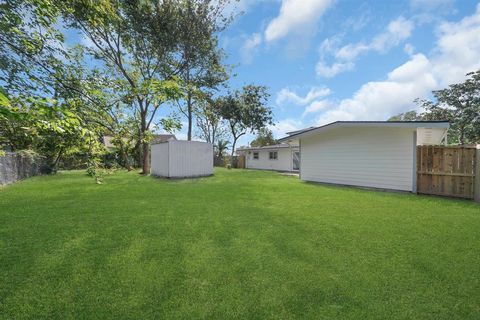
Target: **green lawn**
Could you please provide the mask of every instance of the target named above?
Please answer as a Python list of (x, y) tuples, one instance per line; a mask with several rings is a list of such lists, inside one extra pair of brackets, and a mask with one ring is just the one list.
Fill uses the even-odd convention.
[(105, 185), (97, 185), (82, 172), (65, 172), (54, 176), (36, 177), (0, 189), (0, 318), (62, 319), (73, 318), (93, 319), (206, 318), (290, 319), (295, 318), (338, 319), (480, 319), (480, 206), (466, 201), (311, 184), (271, 172), (217, 169), (214, 177), (171, 181), (122, 172), (107, 177)]

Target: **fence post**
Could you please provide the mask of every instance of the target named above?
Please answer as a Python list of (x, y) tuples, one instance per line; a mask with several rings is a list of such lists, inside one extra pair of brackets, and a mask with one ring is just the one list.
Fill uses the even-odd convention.
[(480, 203), (480, 144), (477, 144), (476, 147), (475, 166), (475, 171), (474, 190), (474, 201), (478, 203)]

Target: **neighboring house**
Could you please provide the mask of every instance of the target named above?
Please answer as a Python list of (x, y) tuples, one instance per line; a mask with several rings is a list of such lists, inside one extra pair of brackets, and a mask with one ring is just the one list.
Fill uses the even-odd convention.
[[(152, 143), (151, 141), (152, 144), (164, 142), (166, 141), (177, 140), (175, 136), (176, 135), (168, 134), (153, 134)], [(117, 148), (116, 147), (112, 142), (113, 138), (114, 137), (110, 135), (107, 135), (103, 136), (103, 142), (105, 146), (108, 150), (112, 150)], [(127, 143), (128, 139), (124, 138), (125, 143)]]
[[(116, 149), (116, 146), (113, 144), (112, 139), (113, 141), (113, 136), (108, 135), (104, 135), (103, 138), (103, 143), (107, 149), (111, 151), (111, 150)], [(128, 140), (124, 139), (125, 142), (128, 142), (126, 141)]]
[(244, 147), (238, 150), (236, 153), (244, 155), (246, 160), (245, 167), (249, 169), (257, 169), (283, 171), (298, 171), (300, 163), (300, 154), (298, 145), (283, 143), (281, 144), (259, 147)]
[(155, 144), (167, 141), (172, 141), (177, 140), (176, 136), (172, 134), (153, 134), (153, 138), (151, 142), (151, 144)]
[(301, 159), (300, 164), (300, 180), (319, 182), (416, 192), (416, 145), (437, 145), (445, 142), (449, 123), (444, 121), (422, 121), (400, 122), (370, 121), (339, 121), (322, 126), (294, 132), (279, 141), (300, 146)]

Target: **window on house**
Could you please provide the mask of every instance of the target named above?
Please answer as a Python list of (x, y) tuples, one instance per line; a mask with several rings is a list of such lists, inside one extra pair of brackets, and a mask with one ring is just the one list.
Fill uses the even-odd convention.
[(254, 152), (253, 155), (253, 159), (254, 159), (258, 160), (259, 158), (259, 153), (258, 152)]
[(269, 159), (272, 160), (277, 160), (278, 158), (278, 154), (275, 150), (275, 152), (269, 152)]

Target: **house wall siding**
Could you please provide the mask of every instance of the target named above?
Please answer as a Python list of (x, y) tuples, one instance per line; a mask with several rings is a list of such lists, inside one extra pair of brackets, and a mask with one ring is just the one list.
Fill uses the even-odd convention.
[(414, 163), (414, 129), (404, 128), (361, 127), (353, 128), (345, 127), (333, 129), (327, 132), (306, 137), (301, 139), (301, 179), (307, 181), (322, 182), (349, 185), (399, 190), (412, 191)]
[[(246, 168), (253, 169), (273, 170), (280, 171), (292, 171), (292, 149), (288, 148), (279, 148), (279, 149), (251, 151), (246, 153)], [(278, 156), (277, 160), (269, 160), (269, 152), (276, 151), (278, 152)], [(259, 160), (253, 159), (253, 153), (258, 151), (259, 155)]]

